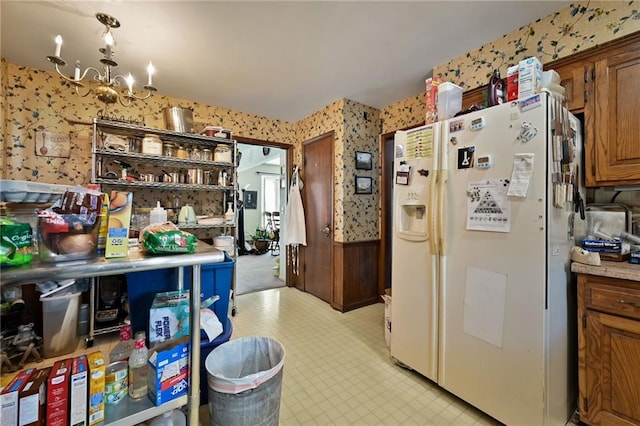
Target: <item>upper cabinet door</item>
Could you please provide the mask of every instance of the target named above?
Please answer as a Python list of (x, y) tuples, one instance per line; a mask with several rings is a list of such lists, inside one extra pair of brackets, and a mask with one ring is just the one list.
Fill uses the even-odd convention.
[(565, 90), (564, 98), (567, 109), (573, 112), (579, 112), (585, 107), (585, 97), (589, 95), (585, 88), (585, 82), (588, 77), (588, 71), (584, 62), (577, 62), (553, 69), (560, 75), (561, 85)]
[(594, 167), (591, 171), (595, 176), (595, 184), (604, 186), (640, 184), (640, 42), (623, 50), (619, 50), (595, 63), (595, 82), (594, 153)]

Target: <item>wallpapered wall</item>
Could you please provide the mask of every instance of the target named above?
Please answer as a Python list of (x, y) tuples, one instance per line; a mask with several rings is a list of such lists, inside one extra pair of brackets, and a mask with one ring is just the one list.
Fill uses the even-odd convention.
[[(157, 95), (135, 107), (114, 109), (111, 113), (144, 121), (150, 127), (164, 127), (161, 110), (168, 105), (192, 106), (195, 121), (204, 124), (219, 125), (232, 130), (234, 135), (294, 145), (294, 163), (302, 164), (302, 142), (334, 130), (334, 206), (334, 240), (340, 242), (362, 241), (379, 238), (379, 134), (417, 125), (424, 121), (424, 95), (419, 94), (379, 110), (345, 99), (341, 99), (296, 123), (291, 123), (183, 100)], [(2, 71), (0, 82), (4, 96), (0, 96), (0, 122), (3, 126), (0, 159), (2, 178), (69, 184), (85, 184), (89, 182), (91, 164), (90, 160), (91, 134), (89, 125), (71, 123), (66, 120), (88, 123), (98, 113), (99, 105), (94, 99), (78, 97), (55, 73), (28, 68), (3, 61), (0, 65)], [(524, 57), (536, 55), (545, 63), (640, 30), (640, 14), (637, 0), (629, 1), (584, 1), (573, 3), (561, 10), (435, 68), (432, 73), (469, 89), (485, 84), (492, 69), (497, 66), (505, 75), (507, 66)], [(60, 158), (36, 156), (35, 135), (36, 129), (71, 135), (71, 158)], [(374, 177), (373, 195), (354, 195), (355, 174)], [(373, 153), (373, 171), (364, 171), (355, 169), (355, 150)], [(155, 205), (155, 200), (170, 194), (151, 194), (139, 201), (149, 206)]]
[[(501, 75), (505, 77), (507, 67), (526, 57), (537, 56), (543, 64), (560, 59), (620, 37), (640, 31), (640, 1), (583, 1), (572, 3), (568, 6), (531, 24), (526, 25), (472, 51), (451, 60), (434, 68), (433, 75), (455, 83), (467, 90), (486, 85), (494, 68), (500, 69)], [(422, 93), (382, 109), (383, 133), (418, 125), (424, 122), (424, 98)]]

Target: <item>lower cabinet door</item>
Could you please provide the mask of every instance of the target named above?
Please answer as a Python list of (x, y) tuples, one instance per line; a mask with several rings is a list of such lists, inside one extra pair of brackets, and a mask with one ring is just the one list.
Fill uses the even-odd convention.
[(587, 310), (586, 329), (586, 382), (580, 385), (586, 387), (581, 394), (585, 398), (582, 402), (581, 420), (589, 424), (618, 425), (640, 425), (640, 321)]

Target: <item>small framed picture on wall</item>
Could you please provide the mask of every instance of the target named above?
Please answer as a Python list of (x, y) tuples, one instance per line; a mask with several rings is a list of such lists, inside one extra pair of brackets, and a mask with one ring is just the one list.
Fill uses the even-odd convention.
[(371, 177), (357, 176), (355, 178), (355, 194), (372, 194), (372, 183), (373, 181)]
[(372, 170), (372, 153), (366, 152), (356, 151), (356, 155), (355, 159), (356, 163), (356, 169), (363, 170)]
[(247, 209), (257, 209), (257, 191), (244, 191), (244, 208)]

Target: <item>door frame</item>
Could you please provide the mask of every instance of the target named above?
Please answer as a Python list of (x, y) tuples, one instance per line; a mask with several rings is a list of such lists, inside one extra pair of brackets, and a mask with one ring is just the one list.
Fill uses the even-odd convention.
[[(270, 147), (277, 148), (285, 150), (286, 162), (284, 166), (287, 189), (285, 193), (288, 198), (288, 191), (290, 184), (293, 159), (294, 145), (279, 142), (263, 140), (238, 136), (233, 136), (237, 143)], [(290, 257), (288, 253), (287, 248), (281, 245), (281, 250), (284, 249), (284, 255), (279, 258), (284, 258), (286, 263), (285, 268), (285, 285), (290, 287), (294, 285), (294, 281), (291, 274), (292, 270), (290, 267)], [(282, 202), (288, 202), (288, 199), (284, 200), (280, 200), (282, 206)]]

